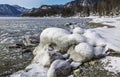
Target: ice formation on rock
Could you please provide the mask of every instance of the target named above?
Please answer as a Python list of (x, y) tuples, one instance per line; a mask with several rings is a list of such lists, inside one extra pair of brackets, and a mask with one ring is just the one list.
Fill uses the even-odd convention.
[(103, 40), (103, 38), (97, 33), (96, 32), (89, 29), (85, 31), (84, 35), (87, 39), (87, 41), (90, 45), (97, 46), (105, 46), (106, 44), (105, 40)]
[(66, 77), (70, 75), (72, 71), (72, 67), (70, 62), (68, 61), (61, 60), (58, 60), (54, 61), (51, 65), (51, 66), (49, 70), (48, 69), (47, 77), (56, 77), (61, 76), (62, 77)]
[[(84, 31), (82, 28), (77, 27), (74, 29), (73, 30), (73, 34), (72, 34), (68, 31), (64, 29), (59, 28), (55, 28), (56, 27), (52, 28), (48, 28), (44, 30), (43, 31), (40, 36), (40, 43), (38, 47), (37, 46), (35, 50), (34, 51), (35, 56), (36, 54), (34, 60), (38, 60), (36, 62), (38, 61), (39, 64), (39, 59), (41, 60), (43, 61), (42, 65), (44, 65), (48, 63), (51, 64), (50, 63), (50, 56), (49, 59), (48, 58), (49, 55), (46, 54), (49, 53), (45, 51), (50, 47), (55, 51), (58, 51), (60, 53), (65, 53), (71, 50), (68, 49), (72, 46), (74, 46), (76, 47), (72, 49), (74, 50), (72, 50), (75, 56), (73, 57), (79, 56), (80, 59), (76, 60), (79, 61), (84, 61), (92, 59), (95, 56), (96, 57), (100, 55), (104, 55), (102, 54), (105, 53), (106, 49), (105, 51), (106, 44), (105, 42), (100, 35), (96, 33), (96, 32), (89, 29)], [(45, 63), (43, 58), (45, 57), (45, 60), (47, 63)], [(70, 56), (73, 56), (71, 53)], [(39, 58), (37, 59), (35, 59), (35, 58)], [(48, 61), (46, 60), (48, 59)]]
[(87, 43), (81, 43), (75, 46), (75, 50), (81, 57), (83, 62), (84, 61), (89, 60), (93, 58), (94, 56), (93, 47)]
[(46, 29), (41, 33), (40, 38), (40, 45), (34, 50), (34, 54), (37, 54), (37, 50), (38, 52), (39, 53), (42, 48), (47, 45), (49, 45), (53, 46), (54, 49), (58, 51), (63, 52), (63, 53), (66, 52), (69, 46), (80, 43), (81, 42), (85, 41), (85, 38), (82, 36), (78, 34), (72, 34), (68, 31), (64, 29), (58, 28), (48, 28)]
[(34, 57), (33, 62), (33, 63), (37, 63), (43, 66), (48, 67), (49, 67), (54, 60), (61, 59), (62, 60), (67, 58), (62, 55), (62, 54), (55, 51), (46, 47), (47, 48), (43, 48), (43, 50), (38, 54)]
[[(57, 77), (59, 75), (65, 76), (65, 77), (69, 75), (72, 71), (71, 68), (74, 67), (74, 68), (77, 67), (83, 62), (90, 60), (95, 57), (102, 56), (100, 55), (104, 55), (107, 50), (106, 45), (106, 43), (101, 36), (94, 31), (90, 30), (91, 29), (85, 30), (84, 29), (77, 27), (76, 26), (74, 30), (73, 28), (72, 34), (71, 32), (64, 29), (58, 28), (52, 27), (54, 28), (48, 28), (44, 30), (43, 31), (40, 36), (40, 44), (34, 49), (33, 53), (35, 57), (34, 58), (32, 62), (33, 64), (37, 64), (41, 65), (45, 67), (50, 67), (50, 69), (48, 71), (47, 77)], [(74, 61), (80, 62), (80, 64), (78, 63), (71, 63), (65, 60), (68, 58), (69, 58), (73, 60)], [(70, 56), (70, 57), (68, 56), (69, 54)], [(63, 54), (65, 53), (66, 55)]]
[(83, 29), (79, 27), (75, 27), (73, 30), (73, 34), (83, 34), (84, 33), (84, 29)]

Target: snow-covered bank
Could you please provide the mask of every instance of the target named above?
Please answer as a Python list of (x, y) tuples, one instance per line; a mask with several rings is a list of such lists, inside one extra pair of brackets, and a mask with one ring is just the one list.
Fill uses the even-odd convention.
[(120, 66), (119, 68), (120, 64), (120, 57), (116, 57), (108, 56), (107, 57), (101, 60), (104, 65), (104, 68), (109, 71), (112, 72), (113, 72), (117, 74), (119, 71), (120, 73)]
[(93, 16), (87, 18), (92, 18), (92, 21), (89, 22), (95, 23), (99, 23), (111, 26), (116, 26), (113, 28), (108, 28), (102, 27), (104, 28), (99, 28), (91, 29), (94, 31), (99, 34), (103, 37), (107, 44), (107, 47), (116, 51), (120, 52), (120, 38), (119, 40), (120, 36), (120, 33), (119, 35), (120, 31), (120, 17), (112, 17), (114, 18), (108, 17), (102, 17), (98, 18), (100, 17), (93, 17), (95, 16), (91, 17)]
[(118, 28), (98, 28), (94, 29), (94, 31), (101, 35), (104, 39), (106, 43), (108, 48), (111, 49), (115, 50), (115, 51), (120, 53), (120, 36), (119, 32), (120, 34), (120, 29)]
[(111, 26), (116, 26), (114, 27), (120, 28), (120, 17), (101, 17), (95, 16), (91, 16), (86, 18), (92, 18), (94, 20), (90, 21), (94, 23), (99, 23)]
[[(109, 49), (113, 49), (116, 53), (120, 53), (120, 33), (119, 35), (120, 31), (120, 17), (112, 17), (114, 18), (108, 17), (99, 17), (101, 18), (97, 17), (91, 17), (93, 16), (89, 17), (90, 18), (92, 18), (92, 21), (90, 22), (95, 23), (100, 23), (105, 25), (114, 26), (114, 28), (104, 28), (106, 27), (102, 28), (99, 28), (91, 29), (102, 36), (105, 41), (107, 45), (107, 46)], [(109, 56), (101, 60), (102, 64), (103, 63), (105, 69), (109, 71), (117, 73), (120, 72), (120, 67), (119, 69), (120, 61), (120, 57), (115, 57)]]
[[(74, 65), (71, 64), (71, 62), (78, 61), (80, 66), (80, 64), (93, 59), (94, 58), (98, 58), (102, 56), (106, 56), (108, 54), (106, 53), (108, 49), (112, 49), (116, 51), (118, 53), (120, 53), (119, 48), (120, 43), (118, 38), (120, 37), (118, 33), (120, 31), (118, 27), (112, 28), (105, 28), (107, 27), (100, 28), (88, 29), (84, 29), (80, 27), (75, 27), (74, 29), (70, 30), (63, 29), (59, 28), (51, 27), (53, 28), (48, 28), (42, 31), (41, 35), (40, 36), (40, 43), (35, 49), (33, 54), (35, 56), (32, 62), (32, 64), (36, 64), (38, 66), (34, 67), (36, 65), (30, 66), (32, 65), (28, 66), (30, 69), (29, 68), (26, 72), (27, 67), (24, 72), (18, 74), (20, 75), (18, 76), (23, 77), (25, 73), (26, 76), (25, 77), (29, 76), (30, 77), (37, 75), (40, 76), (41, 70), (39, 70), (36, 68), (45, 67), (51, 68), (49, 70), (48, 76), (46, 77), (56, 77), (59, 75), (61, 75), (63, 77), (63, 75), (66, 77), (70, 75), (72, 73), (70, 72), (74, 71), (73, 67)], [(110, 58), (112, 59), (111, 61), (113, 65), (115, 63), (113, 63), (115, 59)], [(70, 69), (69, 71), (62, 72), (61, 70), (68, 70), (66, 69)], [(69, 53), (70, 57), (65, 57), (66, 53), (68, 55)], [(17, 77), (17, 75), (18, 73), (11, 75)], [(103, 61), (105, 60), (101, 61), (105, 64), (107, 64)], [(108, 70), (107, 66), (104, 68)], [(37, 70), (38, 70), (37, 73), (36, 75), (36, 69)], [(30, 71), (31, 75), (28, 75)], [(116, 68), (115, 70), (113, 69), (114, 71), (112, 72), (115, 72)], [(118, 61), (117, 64), (119, 64)], [(73, 69), (73, 70), (71, 70), (71, 68)], [(42, 71), (43, 73), (45, 72), (43, 71)], [(62, 54), (65, 53), (64, 55)], [(109, 60), (108, 58), (107, 61)], [(116, 69), (119, 70), (120, 70), (120, 69)], [(70, 60), (71, 59), (73, 60)], [(46, 75), (46, 72), (45, 73)]]

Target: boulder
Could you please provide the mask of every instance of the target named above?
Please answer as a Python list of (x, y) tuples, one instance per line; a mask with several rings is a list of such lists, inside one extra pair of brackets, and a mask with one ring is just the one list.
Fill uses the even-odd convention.
[(47, 76), (48, 77), (66, 77), (70, 75), (72, 71), (72, 67), (70, 62), (69, 61), (61, 60), (55, 60), (51, 65), (48, 71)]
[(83, 29), (79, 27), (75, 27), (73, 30), (73, 34), (83, 34), (84, 33), (84, 29)]
[(91, 60), (94, 56), (94, 52), (92, 51), (94, 51), (92, 46), (87, 43), (81, 43), (75, 46), (75, 52), (77, 52), (80, 56), (81, 54), (82, 60), (82, 61), (86, 61)]
[(48, 48), (43, 48), (43, 50), (38, 54), (34, 57), (33, 62), (36, 63), (40, 63), (38, 64), (42, 65), (46, 67), (49, 67), (54, 60), (60, 59), (64, 60), (65, 58), (63, 55), (55, 51)]

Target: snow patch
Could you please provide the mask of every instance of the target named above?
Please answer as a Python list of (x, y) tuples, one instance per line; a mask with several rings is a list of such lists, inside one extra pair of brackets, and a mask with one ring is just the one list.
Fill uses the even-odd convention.
[(99, 23), (100, 23), (111, 26), (116, 26), (114, 27), (120, 28), (120, 17), (88, 17), (94, 19), (90, 22)]
[(19, 71), (16, 73), (15, 73), (9, 77), (46, 77), (47, 73), (47, 70), (49, 69), (42, 67), (44, 66), (40, 66), (39, 64), (31, 64), (27, 67), (26, 68), (25, 70)]
[(97, 28), (92, 30), (94, 31), (100, 35), (101, 36), (102, 36), (105, 41), (107, 48), (112, 49), (117, 52), (120, 53), (120, 36), (119, 32), (120, 34), (120, 29), (118, 28)]
[(103, 64), (105, 69), (112, 72), (116, 73), (120, 72), (120, 57), (116, 57), (108, 56), (107, 57), (101, 60), (101, 61)]

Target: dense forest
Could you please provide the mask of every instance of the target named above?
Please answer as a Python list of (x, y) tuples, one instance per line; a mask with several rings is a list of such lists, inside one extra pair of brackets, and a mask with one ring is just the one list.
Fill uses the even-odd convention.
[[(101, 0), (97, 1), (94, 5), (95, 6), (83, 7), (85, 6), (82, 7), (83, 9), (81, 13), (84, 14), (86, 15), (84, 16), (89, 16), (90, 14), (94, 15), (103, 16), (116, 16), (120, 15), (120, 0)], [(78, 9), (78, 11), (79, 11), (79, 10)]]
[(23, 14), (23, 16), (41, 16), (39, 17), (46, 16), (60, 16), (67, 17), (76, 15), (81, 16), (97, 15), (98, 16), (116, 16), (120, 15), (120, 0), (74, 0), (70, 2), (69, 2), (64, 5), (42, 5), (42, 6), (38, 8), (35, 8), (31, 9), (28, 13)]

